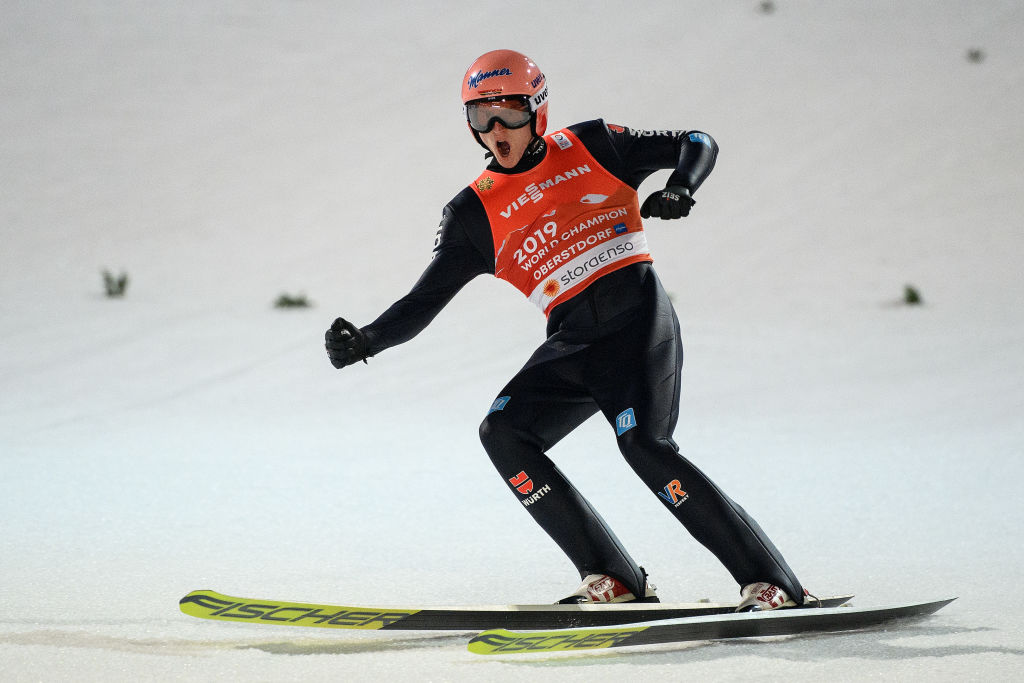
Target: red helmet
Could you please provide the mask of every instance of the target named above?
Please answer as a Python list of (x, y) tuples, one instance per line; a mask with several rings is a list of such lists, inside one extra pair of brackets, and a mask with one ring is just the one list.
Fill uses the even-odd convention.
[[(522, 97), (528, 103), (532, 118), (534, 135), (543, 136), (547, 125), (547, 88), (545, 76), (533, 61), (521, 53), (510, 50), (494, 50), (479, 57), (468, 69), (462, 83), (462, 101), (464, 106), (473, 101), (518, 97)], [(478, 132), (473, 129), (474, 136), (479, 140)]]

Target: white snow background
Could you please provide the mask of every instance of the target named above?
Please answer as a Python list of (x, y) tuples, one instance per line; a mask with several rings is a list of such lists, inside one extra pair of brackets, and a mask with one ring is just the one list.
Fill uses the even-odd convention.
[[(1021, 495), (1024, 447), (1024, 40), (1024, 4), (1007, 1), (820, 2), (679, 2), (616, 4), (563, 2), (383, 3), (308, 1), (32, 1), (0, 8), (0, 680), (434, 680), (992, 680), (1024, 679), (1024, 635), (1018, 605), (1024, 566)], [(687, 350), (678, 440), (682, 450), (759, 520), (813, 593), (854, 592), (858, 607), (960, 596), (931, 619), (886, 630), (539, 656), (479, 657), (465, 651), (468, 634), (347, 632), (206, 622), (179, 613), (177, 599), (198, 587), (257, 598), (376, 605), (554, 602), (577, 586), (575, 571), (498, 479), (477, 439), (477, 427), (495, 395), (543, 338), (544, 318), (514, 289), (491, 278), (477, 278), (416, 340), (338, 373), (324, 357), (323, 331), (337, 315), (365, 324), (409, 289), (429, 260), (441, 207), (482, 169), (482, 155), (460, 118), (459, 79), (476, 55), (501, 46), (533, 56), (549, 77), (552, 128), (595, 117), (637, 128), (701, 128), (717, 138), (722, 154), (689, 219), (647, 225), (658, 272), (677, 304)], [(738, 590), (723, 568), (688, 536), (620, 459), (611, 427), (593, 419), (551, 453), (648, 570), (664, 601), (735, 600)], [(103, 268), (131, 277), (123, 300), (103, 296)], [(271, 306), (280, 293), (307, 294), (313, 308), (282, 311)], [(921, 291), (924, 306), (901, 304), (908, 283)], [(661, 187), (667, 171), (641, 187), (642, 196)]]

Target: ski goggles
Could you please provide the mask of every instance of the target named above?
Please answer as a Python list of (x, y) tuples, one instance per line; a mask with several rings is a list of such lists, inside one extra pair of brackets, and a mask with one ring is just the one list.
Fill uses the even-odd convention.
[(468, 123), (473, 130), (479, 133), (487, 133), (493, 130), (495, 123), (500, 122), (506, 129), (517, 129), (529, 124), (533, 115), (529, 99), (525, 97), (501, 97), (469, 102), (465, 106), (465, 111)]

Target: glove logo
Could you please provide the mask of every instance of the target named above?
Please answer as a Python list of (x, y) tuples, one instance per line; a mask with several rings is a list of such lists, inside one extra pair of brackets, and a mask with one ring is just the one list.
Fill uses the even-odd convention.
[(691, 141), (700, 143), (706, 146), (711, 147), (711, 142), (709, 136), (703, 133), (692, 133), (688, 136)]

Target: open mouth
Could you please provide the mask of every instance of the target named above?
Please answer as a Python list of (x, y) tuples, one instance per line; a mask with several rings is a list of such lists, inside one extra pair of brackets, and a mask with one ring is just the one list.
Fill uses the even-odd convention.
[(509, 156), (511, 152), (511, 146), (509, 142), (502, 141), (498, 141), (496, 144), (497, 150), (500, 156), (505, 157)]

